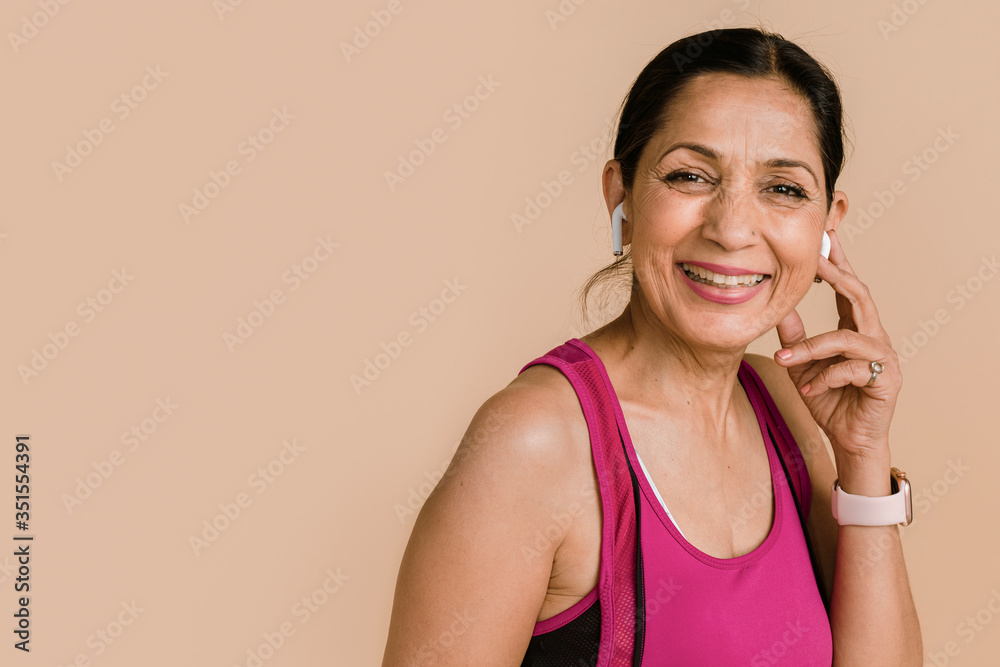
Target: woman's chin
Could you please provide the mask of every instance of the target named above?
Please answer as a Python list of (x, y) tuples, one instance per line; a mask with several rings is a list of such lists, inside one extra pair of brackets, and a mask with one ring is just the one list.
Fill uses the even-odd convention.
[(760, 336), (749, 338), (744, 334), (725, 336), (721, 335), (708, 337), (703, 335), (696, 337), (691, 337), (686, 340), (687, 344), (692, 348), (709, 350), (719, 352), (743, 352), (755, 340)]
[(736, 351), (743, 350), (774, 327), (771, 312), (755, 317), (746, 314), (716, 315), (701, 314), (687, 320), (688, 325), (675, 330), (690, 347), (720, 351)]

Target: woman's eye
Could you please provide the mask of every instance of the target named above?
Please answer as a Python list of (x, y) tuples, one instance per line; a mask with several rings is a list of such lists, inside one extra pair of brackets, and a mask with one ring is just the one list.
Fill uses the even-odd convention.
[[(711, 182), (701, 175), (687, 171), (675, 171), (663, 178), (666, 183), (695, 185), (710, 184)], [(804, 189), (798, 186), (788, 183), (779, 183), (768, 188), (768, 191), (786, 197), (793, 199), (808, 199), (808, 195)]]
[(673, 172), (664, 179), (669, 182), (694, 183), (700, 182), (698, 180), (705, 181), (702, 177), (695, 173), (683, 171), (679, 171), (677, 172)]
[(807, 198), (805, 192), (802, 188), (789, 184), (778, 184), (771, 187), (770, 190), (774, 191), (778, 194), (786, 195), (791, 197), (804, 199)]

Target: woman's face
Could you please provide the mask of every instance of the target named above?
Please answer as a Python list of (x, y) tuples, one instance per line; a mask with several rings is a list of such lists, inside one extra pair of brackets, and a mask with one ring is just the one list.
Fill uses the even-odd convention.
[(743, 347), (776, 325), (805, 296), (816, 274), (823, 229), (835, 228), (846, 211), (846, 198), (838, 191), (829, 217), (826, 212), (824, 174), (813, 119), (807, 101), (778, 81), (710, 73), (693, 79), (671, 106), (668, 124), (647, 144), (637, 169), (630, 199), (624, 204), (628, 222), (623, 240), (629, 244), (645, 310), (681, 338), (703, 347), (730, 349)]

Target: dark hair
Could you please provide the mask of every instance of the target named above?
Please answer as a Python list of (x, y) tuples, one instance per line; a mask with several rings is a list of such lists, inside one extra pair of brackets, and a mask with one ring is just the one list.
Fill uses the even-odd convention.
[[(614, 158), (620, 162), (623, 185), (628, 192), (632, 189), (638, 163), (648, 142), (667, 123), (670, 106), (683, 92), (685, 85), (699, 75), (710, 73), (729, 73), (752, 78), (769, 78), (782, 80), (807, 100), (813, 113), (824, 174), (827, 211), (831, 208), (836, 182), (844, 165), (845, 139), (842, 105), (839, 88), (828, 70), (798, 45), (764, 29), (746, 27), (712, 30), (681, 38), (660, 51), (638, 75), (622, 103), (614, 149)], [(591, 276), (582, 290), (581, 299), (585, 319), (588, 295), (592, 288), (610, 278), (631, 276), (632, 290), (637, 287), (629, 249), (613, 263)]]

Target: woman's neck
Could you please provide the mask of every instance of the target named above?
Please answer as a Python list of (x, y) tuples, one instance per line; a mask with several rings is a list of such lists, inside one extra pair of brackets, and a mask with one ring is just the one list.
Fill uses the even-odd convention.
[(735, 401), (746, 401), (743, 392), (739, 389), (737, 376), (746, 348), (727, 350), (699, 347), (679, 338), (659, 323), (649, 319), (630, 303), (619, 317), (582, 339), (599, 355), (607, 370), (620, 400), (627, 400), (653, 412), (684, 416), (692, 430), (703, 433), (707, 442), (727, 443), (736, 423)]

